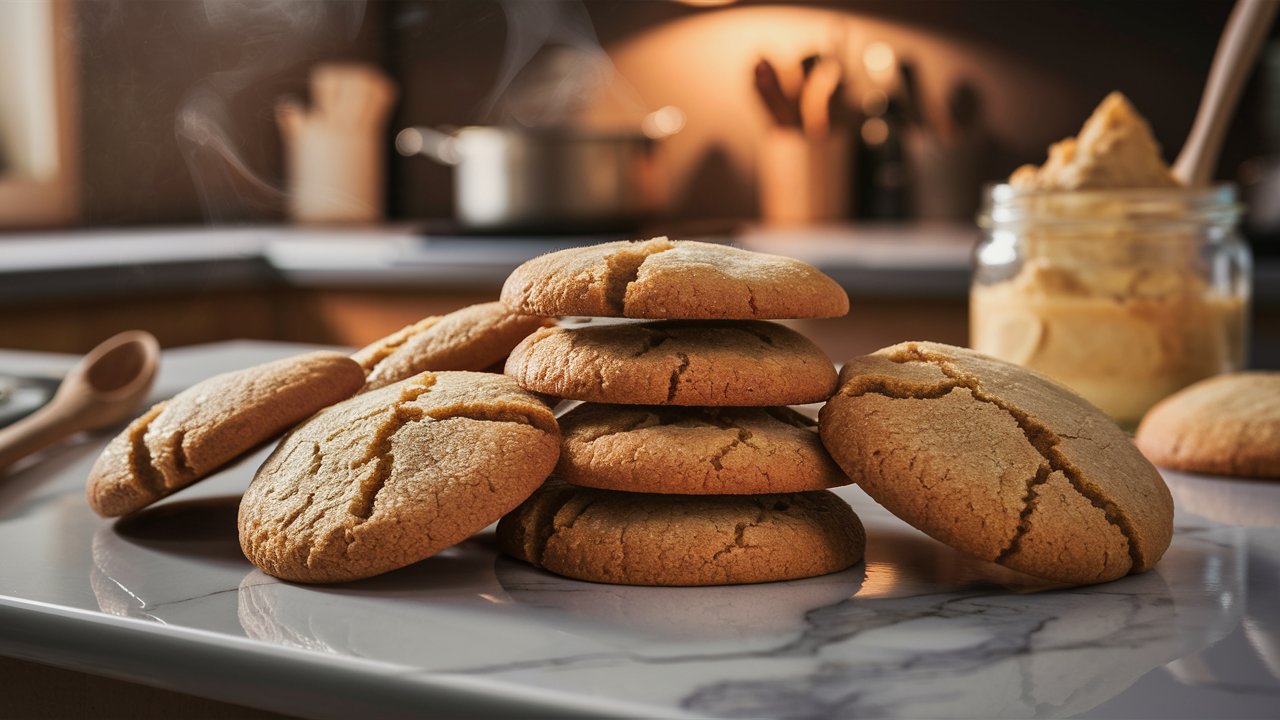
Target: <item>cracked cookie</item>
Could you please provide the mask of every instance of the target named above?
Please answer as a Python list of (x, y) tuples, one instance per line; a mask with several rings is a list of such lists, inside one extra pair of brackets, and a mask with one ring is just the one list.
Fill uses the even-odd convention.
[(679, 494), (750, 494), (810, 491), (845, 485), (850, 482), (821, 444), (814, 421), (787, 407), (749, 408), (699, 408), (607, 405), (586, 403), (575, 408), (560, 418), (562, 441), (557, 477), (576, 485), (632, 492)]
[(807, 263), (791, 258), (748, 251), (723, 245), (691, 241), (674, 241), (661, 237), (643, 241), (622, 241), (558, 251), (528, 261), (514, 271), (503, 286), (501, 300), (517, 312), (553, 316), (574, 315), (647, 319), (767, 319), (840, 317), (848, 312), (848, 296), (836, 282)]
[(1076, 584), (1101, 582), (1150, 569), (1166, 551), (1172, 536), (1173, 503), (1163, 479), (1116, 424), (1079, 396), (1034, 372), (961, 348), (931, 343), (903, 343), (848, 361), (841, 373), (839, 390), (820, 412), (820, 436), (834, 458), (862, 489), (896, 515), (935, 538), (965, 552), (1041, 578)]
[(1280, 477), (1280, 372), (1242, 372), (1214, 377), (1191, 385), (1155, 405), (1143, 419), (1136, 433), (1135, 444), (1152, 462), (1163, 467), (1185, 471), (1248, 477)]
[(465, 540), (520, 504), (543, 482), (555, 466), (559, 450), (559, 431), (551, 409), (503, 375), (471, 372), (426, 372), (401, 382), (359, 395), (322, 411), (287, 435), (258, 471), (239, 506), (239, 538), (245, 556), (266, 573), (287, 580), (312, 583), (339, 582), (368, 577), (409, 565)]
[(514, 346), (536, 329), (550, 325), (554, 322), (548, 318), (510, 312), (500, 301), (469, 306), (443, 316), (428, 317), (375, 342), (356, 352), (352, 357), (365, 371), (368, 378), (364, 390), (368, 391), (394, 383), (424, 371), (470, 370), (483, 371), (504, 360)]
[(132, 513), (209, 475), (241, 455), (276, 436), (321, 409), (353, 395), (364, 382), (364, 374), (353, 360), (337, 352), (314, 352), (212, 377), (149, 409), (109, 443), (90, 471), (86, 491), (90, 506), (101, 516), (110, 517)]
[(512, 350), (505, 369), (525, 389), (557, 397), (605, 403), (698, 406), (773, 406), (803, 404), (825, 400), (835, 390), (836, 372), (829, 358), (807, 338), (783, 326), (761, 321), (669, 321), (570, 328), (558, 327), (539, 329)]
[(828, 491), (785, 494), (682, 496), (619, 492), (573, 486), (554, 478), (497, 525), (498, 546), (509, 555), (560, 575), (587, 581), (634, 585), (685, 586), (759, 583), (812, 577), (847, 569), (862, 559), (865, 543), (864, 527), (847, 503)]

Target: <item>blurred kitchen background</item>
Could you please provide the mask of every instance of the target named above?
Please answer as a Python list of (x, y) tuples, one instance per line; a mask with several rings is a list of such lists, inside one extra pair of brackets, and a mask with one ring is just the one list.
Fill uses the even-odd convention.
[[(849, 318), (804, 326), (837, 359), (909, 338), (965, 344), (969, 265), (981, 188), (1026, 162), (1042, 163), (1049, 143), (1073, 134), (1104, 94), (1120, 89), (1151, 122), (1168, 160), (1176, 155), (1191, 125), (1229, 1), (1007, 2), (1003, 1), (789, 2), (662, 0), (403, 0), (376, 2), (293, 0), (7, 0), (0, 10), (0, 347), (82, 352), (121, 328), (148, 328), (166, 347), (246, 337), (360, 345), (425, 315), (496, 297), (502, 279), (519, 261), (559, 246), (657, 234), (722, 241), (811, 260), (846, 285), (854, 305)], [(1280, 35), (1274, 28), (1238, 110), (1215, 176), (1240, 184), (1251, 209), (1244, 227), (1256, 253), (1252, 365), (1280, 368)]]

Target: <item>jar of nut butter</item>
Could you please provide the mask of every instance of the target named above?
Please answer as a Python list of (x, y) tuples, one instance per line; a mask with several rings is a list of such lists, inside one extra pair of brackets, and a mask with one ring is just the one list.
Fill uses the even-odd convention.
[(975, 270), (970, 298), (970, 341), (973, 349), (1037, 370), (1070, 387), (1124, 425), (1134, 426), (1154, 403), (1183, 387), (1211, 375), (1242, 369), (1245, 360), (1247, 315), (1251, 278), (1251, 256), (1236, 227), (1242, 209), (1231, 185), (1202, 188), (1164, 187), (1051, 190), (1006, 184), (989, 188), (979, 222), (985, 233), (975, 252)]

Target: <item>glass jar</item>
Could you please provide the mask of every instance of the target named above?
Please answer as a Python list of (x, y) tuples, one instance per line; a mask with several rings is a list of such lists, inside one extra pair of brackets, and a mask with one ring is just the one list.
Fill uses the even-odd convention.
[(1173, 189), (1035, 192), (999, 185), (989, 189), (978, 221), (985, 234), (975, 252), (975, 269), (970, 297), (970, 344), (975, 350), (1037, 370), (1075, 390), (1123, 425), (1133, 427), (1158, 400), (1202, 378), (1243, 368), (1252, 258), (1236, 227), (1242, 208), (1231, 185), (1199, 189)]

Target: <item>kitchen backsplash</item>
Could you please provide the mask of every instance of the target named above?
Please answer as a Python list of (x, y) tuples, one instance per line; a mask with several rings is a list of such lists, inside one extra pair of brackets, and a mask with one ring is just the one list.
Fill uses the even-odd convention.
[[(577, 52), (576, 77), (600, 85), (600, 74), (580, 63), (596, 63), (613, 83), (601, 100), (567, 97), (585, 115), (624, 123), (667, 104), (681, 108), (687, 121), (662, 147), (671, 194), (670, 213), (681, 219), (757, 217), (756, 151), (768, 117), (751, 87), (750, 63), (763, 54), (795, 74), (801, 57), (821, 51), (855, 67), (870, 44), (883, 42), (915, 70), (922, 105), (939, 118), (947, 115), (958, 86), (967, 86), (988, 145), (979, 168), (983, 179), (997, 179), (1022, 162), (1039, 161), (1048, 142), (1066, 136), (1105, 92), (1121, 88), (1149, 115), (1168, 156), (1174, 154), (1192, 119), (1206, 69), (1229, 4), (1207, 2), (1132, 3), (1008, 2), (811, 3), (773, 4), (747, 1), (709, 10), (671, 2), (491, 2), (487, 0), (411, 0), (392, 2), (137, 2), (75, 0), (80, 71), (84, 222), (91, 225), (265, 220), (283, 218), (281, 146), (273, 109), (282, 96), (304, 94), (308, 69), (315, 61), (334, 58), (371, 61), (382, 65), (400, 86), (400, 100), (387, 133), (388, 149), (395, 131), (409, 125), (458, 126), (502, 120), (513, 79), (536, 47), (552, 43)], [(422, 158), (392, 157), (389, 164), (389, 213), (392, 218), (446, 218), (452, 214), (451, 171)], [(1258, 101), (1247, 96), (1219, 173), (1231, 178), (1241, 160), (1258, 152)], [(843, 92), (854, 116), (861, 114), (871, 82), (861, 70), (847, 74)]]

